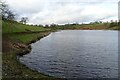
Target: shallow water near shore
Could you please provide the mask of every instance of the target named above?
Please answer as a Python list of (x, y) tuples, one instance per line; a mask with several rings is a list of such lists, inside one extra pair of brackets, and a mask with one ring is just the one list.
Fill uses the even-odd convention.
[(62, 31), (54, 32), (49, 35), (48, 36), (41, 39), (35, 43), (31, 44), (32, 49), (30, 53), (21, 57), (20, 58), (20, 62), (24, 64), (30, 68), (34, 70), (36, 70), (42, 73), (52, 76), (64, 78), (117, 78), (118, 76), (118, 31), (106, 30), (64, 30)]

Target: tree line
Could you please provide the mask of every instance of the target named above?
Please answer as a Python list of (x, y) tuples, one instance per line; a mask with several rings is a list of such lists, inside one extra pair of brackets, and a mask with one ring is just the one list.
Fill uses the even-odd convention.
[(110, 25), (110, 27), (119, 26), (120, 28), (120, 19), (118, 22), (117, 20), (115, 21), (111, 20)]

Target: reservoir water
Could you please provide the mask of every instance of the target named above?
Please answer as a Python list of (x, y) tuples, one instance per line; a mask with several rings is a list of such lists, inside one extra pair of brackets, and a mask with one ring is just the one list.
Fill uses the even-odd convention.
[(25, 55), (19, 59), (21, 63), (25, 64), (28, 67), (41, 73), (47, 74), (48, 75), (57, 77), (62, 78), (117, 78), (118, 76), (118, 31), (106, 30), (64, 30), (62, 31), (54, 32), (49, 35), (48, 36), (41, 39), (35, 43), (31, 44), (32, 48), (31, 52), (29, 54)]

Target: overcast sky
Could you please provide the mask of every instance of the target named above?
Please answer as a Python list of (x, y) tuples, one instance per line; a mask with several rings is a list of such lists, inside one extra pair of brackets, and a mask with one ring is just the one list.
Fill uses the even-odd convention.
[(75, 22), (82, 23), (94, 21), (110, 21), (111, 19), (116, 20), (118, 19), (118, 1), (120, 0), (3, 0), (7, 2), (11, 9), (15, 12), (16, 12), (19, 17), (19, 18), (25, 16), (29, 18), (29, 24), (49, 24), (53, 23), (60, 24), (71, 23)]

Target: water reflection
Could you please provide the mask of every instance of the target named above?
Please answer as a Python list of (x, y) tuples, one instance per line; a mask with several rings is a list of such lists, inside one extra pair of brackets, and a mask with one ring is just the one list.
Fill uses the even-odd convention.
[(35, 69), (46, 74), (48, 74), (52, 76), (70, 78), (75, 78), (73, 77), (82, 78), (117, 78), (118, 76), (118, 40), (117, 36), (118, 36), (117, 31), (108, 31), (96, 30), (98, 31), (90, 30), (64, 30), (62, 31), (53, 33), (37, 42), (33, 44), (32, 45), (32, 51), (28, 54), (20, 58), (20, 61), (24, 64), (33, 69)]

